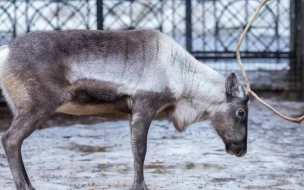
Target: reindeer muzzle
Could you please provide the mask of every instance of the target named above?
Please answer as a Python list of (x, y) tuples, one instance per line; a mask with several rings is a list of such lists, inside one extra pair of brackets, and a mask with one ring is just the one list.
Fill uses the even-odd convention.
[(231, 155), (235, 155), (237, 157), (241, 157), (245, 155), (247, 151), (247, 144), (245, 143), (229, 143), (231, 144), (226, 144), (226, 152)]

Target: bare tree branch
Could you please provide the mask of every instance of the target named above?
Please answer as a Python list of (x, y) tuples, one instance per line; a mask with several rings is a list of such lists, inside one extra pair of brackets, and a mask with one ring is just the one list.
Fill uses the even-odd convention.
[(249, 81), (247, 77), (246, 73), (241, 60), (240, 53), (240, 48), (242, 44), (243, 40), (247, 33), (254, 20), (257, 16), (262, 8), (269, 0), (264, 0), (259, 6), (255, 12), (252, 15), (246, 27), (241, 35), (237, 45), (236, 51), (237, 61), (241, 69), (243, 78), (244, 78), (245, 83), (246, 87), (246, 95), (250, 94), (251, 95), (254, 97), (261, 103), (276, 114), (280, 116), (282, 118), (288, 121), (300, 124), (304, 120), (304, 116), (303, 116), (299, 118), (292, 118), (285, 116), (276, 110), (268, 104), (261, 99), (251, 90)]

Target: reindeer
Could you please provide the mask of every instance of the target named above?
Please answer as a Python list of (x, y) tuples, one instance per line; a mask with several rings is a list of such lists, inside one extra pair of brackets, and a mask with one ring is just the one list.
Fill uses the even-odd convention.
[(2, 92), (14, 116), (11, 126), (2, 136), (2, 142), (17, 190), (30, 190), (34, 189), (27, 174), (22, 160), (21, 147), (24, 140), (36, 130), (39, 125), (53, 114), (57, 112), (76, 115), (98, 115), (106, 112), (119, 111), (130, 115), (131, 140), (134, 159), (134, 175), (133, 190), (146, 190), (143, 169), (147, 146), (147, 138), (149, 127), (155, 115), (165, 113), (178, 131), (182, 132), (193, 123), (204, 120), (209, 120), (224, 143), (227, 153), (240, 157), (245, 155), (247, 150), (247, 136), (248, 106), (249, 94), (254, 94), (250, 89), (248, 80), (246, 81), (247, 87), (239, 83), (235, 73), (230, 73), (227, 78), (198, 61), (169, 37), (155, 30), (139, 30), (110, 32), (106, 31), (80, 30), (70, 30), (66, 31), (33, 32), (15, 39), (7, 45), (0, 48), (0, 76)]
[(216, 72), (207, 66), (199, 62), (169, 37), (155, 30), (138, 30), (110, 32), (108, 31), (72, 30), (68, 31), (34, 32), (17, 38), (5, 46), (1, 46), (1, 67), (0, 71), (1, 87), (5, 98), (14, 116), (11, 126), (2, 136), (2, 142), (16, 186), (18, 190), (33, 190), (22, 160), (21, 149), (22, 142), (45, 120), (56, 112), (77, 115), (98, 115), (106, 112), (119, 111), (130, 114), (131, 141), (134, 158), (134, 181), (132, 189), (137, 190), (147, 189), (144, 180), (143, 168), (147, 145), (147, 136), (150, 124), (156, 114), (163, 112), (167, 114), (177, 130), (181, 132), (193, 123), (207, 119), (211, 120), (215, 129), (225, 144), (227, 153), (240, 157), (246, 154), (247, 144), (248, 97), (245, 93), (245, 87), (238, 82), (236, 75), (232, 73), (226, 78)]

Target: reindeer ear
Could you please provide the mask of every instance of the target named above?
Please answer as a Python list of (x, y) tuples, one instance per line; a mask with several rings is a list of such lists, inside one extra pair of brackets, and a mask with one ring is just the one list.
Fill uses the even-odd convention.
[(238, 90), (238, 81), (235, 73), (230, 73), (227, 77), (225, 85), (226, 88), (226, 92), (227, 96), (231, 96), (235, 93), (234, 92)]

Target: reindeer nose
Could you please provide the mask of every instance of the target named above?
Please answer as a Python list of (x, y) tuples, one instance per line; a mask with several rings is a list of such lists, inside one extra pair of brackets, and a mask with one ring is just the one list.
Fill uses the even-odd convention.
[(247, 147), (246, 143), (232, 143), (228, 145), (226, 145), (226, 152), (232, 155), (234, 155), (238, 157), (241, 157), (245, 155), (247, 151)]

